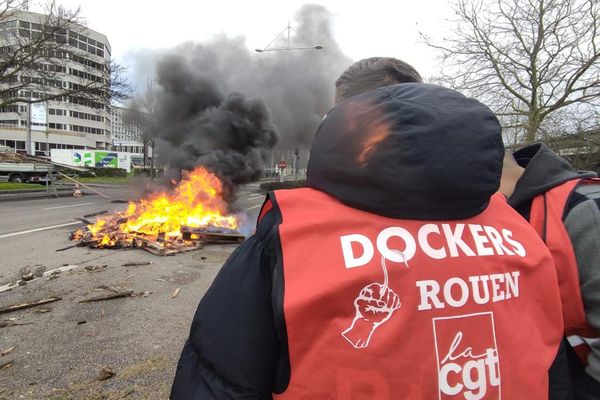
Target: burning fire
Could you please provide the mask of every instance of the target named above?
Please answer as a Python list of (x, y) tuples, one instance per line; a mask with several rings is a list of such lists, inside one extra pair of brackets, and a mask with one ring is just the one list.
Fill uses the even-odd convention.
[(201, 166), (191, 171), (184, 171), (182, 179), (171, 192), (163, 192), (155, 193), (137, 202), (130, 202), (126, 211), (99, 217), (95, 223), (73, 232), (70, 239), (92, 242), (94, 247), (133, 247), (135, 238), (172, 241), (182, 239), (181, 227), (235, 230), (239, 227), (239, 221), (236, 216), (227, 214), (227, 204), (223, 199), (223, 186), (221, 181), (213, 174)]

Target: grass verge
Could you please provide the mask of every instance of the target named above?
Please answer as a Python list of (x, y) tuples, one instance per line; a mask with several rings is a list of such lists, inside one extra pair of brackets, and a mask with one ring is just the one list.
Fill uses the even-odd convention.
[(79, 177), (78, 180), (83, 183), (100, 184), (114, 184), (119, 185), (117, 184), (125, 185), (131, 183), (133, 180), (133, 175), (129, 175), (125, 177)]
[(46, 187), (43, 185), (41, 185), (37, 183), (16, 183), (4, 182), (0, 182), (0, 191), (5, 190), (38, 190), (43, 189)]

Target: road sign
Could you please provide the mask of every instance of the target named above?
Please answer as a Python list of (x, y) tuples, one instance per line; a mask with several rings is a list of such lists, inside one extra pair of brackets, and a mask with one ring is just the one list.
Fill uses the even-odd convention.
[(286, 169), (287, 167), (287, 162), (283, 160), (282, 159), (279, 163), (278, 161), (277, 167), (280, 169)]

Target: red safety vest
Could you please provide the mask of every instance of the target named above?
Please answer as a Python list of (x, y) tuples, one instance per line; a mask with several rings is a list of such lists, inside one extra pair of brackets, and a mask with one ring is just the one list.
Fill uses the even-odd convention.
[(577, 185), (585, 183), (600, 183), (599, 179), (590, 179), (586, 180), (577, 179), (566, 182), (534, 198), (531, 208), (530, 219), (531, 224), (545, 242), (554, 259), (558, 278), (564, 320), (565, 334), (582, 361), (587, 364), (587, 355), (590, 349), (588, 343), (593, 340), (598, 340), (598, 333), (588, 325), (586, 316), (580, 286), (578, 265), (571, 241), (563, 222), (563, 217), (568, 200)]
[(392, 219), (348, 207), (323, 192), (305, 188), (275, 192), (271, 198), (282, 219), (279, 229), (284, 280), (284, 308), (291, 373), (289, 387), (274, 399), (312, 400), (463, 399), (545, 399), (548, 393), (548, 370), (555, 356), (563, 331), (558, 285), (551, 256), (534, 230), (511, 209), (501, 195), (494, 195), (488, 208), (478, 216), (461, 221), (425, 221)]

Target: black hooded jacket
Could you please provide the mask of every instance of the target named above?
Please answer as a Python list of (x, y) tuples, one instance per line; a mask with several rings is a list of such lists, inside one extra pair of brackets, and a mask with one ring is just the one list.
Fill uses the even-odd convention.
[[(402, 84), (384, 88), (351, 98), (330, 111), (320, 126), (312, 149), (307, 178), (308, 186), (326, 192), (350, 206), (389, 217), (429, 220), (462, 219), (476, 215), (486, 208), (490, 197), (499, 187), (503, 155), (500, 125), (491, 111), (483, 105), (456, 92), (436, 86), (423, 84)], [(190, 335), (182, 352), (172, 390), (172, 399), (272, 399), (272, 393), (285, 391), (290, 375), (283, 307), (283, 282), (276, 255), (280, 250), (276, 227), (280, 220), (276, 210), (271, 210), (261, 219), (254, 234), (235, 250), (224, 265), (199, 305), (192, 323)]]
[[(600, 331), (600, 185), (586, 185), (577, 187), (568, 201), (563, 218), (564, 223), (573, 245), (578, 265), (581, 290), (588, 322), (595, 330)], [(509, 204), (528, 220), (533, 198), (569, 180), (596, 177), (596, 172), (576, 172), (566, 160), (557, 155), (544, 144), (540, 143), (525, 147), (514, 153), (514, 157), (525, 170), (509, 200)], [(551, 399), (570, 398), (577, 400), (600, 399), (600, 343), (596, 343), (591, 346), (592, 352), (588, 358), (589, 366), (585, 369), (568, 345), (564, 349), (570, 362), (565, 362), (563, 358), (558, 357), (551, 370), (550, 377), (555, 386), (551, 388)]]

